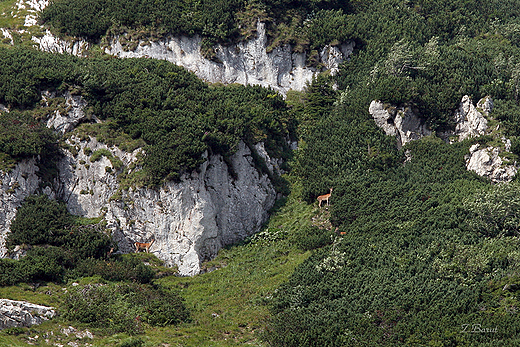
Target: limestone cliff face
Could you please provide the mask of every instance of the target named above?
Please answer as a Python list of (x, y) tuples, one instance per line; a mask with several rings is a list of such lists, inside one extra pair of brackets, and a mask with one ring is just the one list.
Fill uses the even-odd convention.
[[(258, 22), (257, 27), (257, 38), (230, 46), (218, 45), (215, 49), (217, 62), (204, 58), (201, 52), (201, 40), (199, 36), (190, 37), (184, 36), (174, 37), (158, 42), (141, 42), (135, 50), (125, 51), (118, 39), (112, 41), (110, 47), (106, 49), (106, 53), (125, 58), (134, 57), (145, 57), (166, 60), (183, 67), (195, 73), (199, 78), (212, 83), (219, 82), (227, 84), (232, 83), (259, 85), (272, 88), (284, 94), (291, 89), (301, 91), (305, 86), (320, 70), (306, 66), (306, 53), (292, 53), (292, 48), (288, 45), (276, 48), (267, 53), (267, 38), (264, 23)], [(325, 69), (331, 70), (333, 74), (337, 72), (339, 64), (353, 52), (354, 42), (349, 42), (339, 46), (326, 46), (319, 52), (320, 60)]]
[(397, 140), (397, 147), (400, 148), (410, 141), (416, 140), (431, 134), (424, 121), (415, 114), (410, 107), (403, 108), (399, 108), (391, 106), (387, 107), (380, 101), (372, 101), (369, 107), (369, 112), (372, 116), (377, 126), (383, 129), (387, 135), (395, 136)]
[(462, 99), (460, 104), (453, 117), (456, 124), (455, 128), (454, 135), (458, 137), (458, 141), (462, 141), (467, 138), (472, 137), (477, 137), (481, 135), (484, 135), (488, 127), (488, 121), (485, 116), (488, 116), (493, 106), (492, 100), (488, 97), (482, 99), (477, 103), (477, 107), (474, 106), (470, 97), (466, 95)]
[(39, 170), (35, 159), (25, 159), (20, 162), (10, 171), (6, 172), (0, 171), (0, 257), (4, 258), (7, 254), (7, 250), (5, 246), (6, 237), (10, 230), (10, 226), (18, 208), (26, 197), (34, 193), (39, 186), (40, 180), (37, 174)]
[(60, 93), (46, 91), (42, 91), (42, 101), (47, 107), (53, 98), (63, 98), (66, 109), (60, 111), (59, 109), (52, 112), (49, 116), (46, 126), (49, 128), (53, 129), (57, 132), (63, 134), (72, 131), (77, 124), (87, 119), (88, 118), (83, 109), (88, 105), (86, 101), (81, 95), (73, 95), (68, 91)]
[[(518, 166), (516, 162), (511, 162), (505, 158), (511, 150), (511, 141), (501, 136), (502, 146), (497, 147), (489, 146), (484, 147), (479, 143), (474, 144), (469, 151), (469, 155), (466, 156), (466, 168), (474, 172), (483, 177), (487, 177), (494, 182), (509, 182), (514, 178), (518, 170)], [(454, 114), (454, 119), (456, 123), (455, 130), (451, 137), (451, 141), (462, 141), (467, 138), (476, 137), (487, 134), (492, 134), (501, 126), (499, 125), (494, 129), (490, 129), (488, 125), (488, 118), (490, 119), (490, 113), (493, 107), (493, 103), (490, 97), (481, 98), (475, 107), (469, 96), (464, 96), (458, 108)]]
[(90, 162), (91, 154), (100, 149), (108, 150), (126, 166), (136, 160), (137, 151), (133, 153), (126, 153), (114, 147), (110, 148), (92, 138), (86, 142), (72, 136), (68, 143), (77, 148), (77, 156), (66, 150), (65, 156), (58, 165), (60, 173), (54, 190), (58, 197), (64, 199), (71, 213), (88, 217), (104, 216), (122, 252), (134, 252), (133, 242), (155, 241), (150, 251), (171, 266), (177, 265), (181, 275), (194, 275), (200, 272), (201, 261), (214, 257), (223, 246), (241, 240), (257, 231), (267, 218), (269, 209), (275, 204), (276, 192), (267, 175), (259, 173), (255, 168), (250, 149), (243, 143), (239, 143), (239, 149), (231, 158), (229, 168), (220, 155), (206, 156), (207, 160), (201, 166), (198, 171), (184, 177), (179, 183), (169, 182), (156, 189), (132, 188), (116, 199), (111, 199), (119, 187), (116, 177), (117, 171), (106, 156), (94, 162)]

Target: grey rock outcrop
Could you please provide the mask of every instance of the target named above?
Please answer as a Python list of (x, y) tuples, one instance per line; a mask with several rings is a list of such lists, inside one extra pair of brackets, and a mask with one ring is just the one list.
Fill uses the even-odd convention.
[[(268, 217), (268, 210), (275, 204), (276, 192), (268, 176), (257, 171), (253, 162), (251, 150), (242, 142), (227, 164), (220, 155), (209, 156), (197, 171), (183, 177), (180, 183), (169, 182), (156, 189), (142, 188), (132, 188), (125, 192), (116, 200), (110, 199), (119, 188), (115, 169), (105, 156), (94, 162), (90, 162), (86, 147), (94, 151), (104, 149), (109, 151), (127, 166), (136, 160), (137, 152), (127, 153), (98, 142), (92, 138), (88, 141), (81, 141), (73, 136), (68, 142), (76, 147), (78, 154), (74, 157), (68, 150), (65, 157), (58, 165), (59, 177), (56, 181), (57, 196), (63, 198), (72, 213), (88, 217), (104, 216), (122, 252), (134, 252), (133, 242), (145, 242), (155, 239), (150, 251), (171, 266), (177, 266), (181, 275), (194, 275), (200, 272), (201, 261), (213, 258), (223, 246), (239, 241), (256, 232)], [(106, 167), (113, 168), (107, 171)]]
[(416, 140), (431, 134), (424, 121), (415, 114), (410, 107), (403, 108), (399, 108), (391, 106), (387, 107), (380, 101), (372, 101), (369, 107), (369, 112), (372, 116), (377, 126), (383, 129), (386, 134), (391, 136), (395, 136), (397, 140), (397, 147), (400, 148), (410, 141)]
[(56, 315), (54, 308), (40, 305), (38, 305), (23, 301), (16, 301), (5, 299), (0, 299), (0, 330), (2, 329), (14, 327), (28, 327), (34, 325), (40, 324), (44, 321), (52, 318)]
[[(512, 180), (518, 171), (517, 163), (503, 159), (504, 154), (511, 151), (511, 141), (502, 137), (503, 146), (495, 147), (490, 146), (483, 148), (478, 142), (470, 148), (469, 153), (466, 157), (466, 168), (474, 172), (483, 177), (487, 177), (494, 182), (508, 182)], [(493, 107), (493, 103), (490, 97), (483, 98), (474, 106), (469, 96), (464, 96), (458, 108), (454, 113), (455, 131), (447, 136), (451, 142), (455, 140), (462, 141), (468, 138), (481, 136), (493, 132), (488, 126), (488, 121), (489, 115)]]
[(10, 225), (16, 214), (18, 208), (26, 197), (36, 191), (40, 183), (40, 179), (36, 174), (39, 170), (35, 159), (25, 159), (20, 162), (9, 172), (4, 172), (0, 171), (0, 258), (7, 256), (7, 250), (5, 246), (6, 238), (10, 230)]
[(52, 113), (47, 121), (47, 126), (62, 134), (66, 132), (72, 131), (77, 124), (87, 119), (87, 117), (84, 110), (88, 103), (79, 95), (73, 95), (68, 91), (60, 95), (55, 92), (46, 91), (42, 93), (42, 101), (48, 105), (50, 99), (60, 96), (65, 99), (66, 110), (63, 112), (56, 110)]
[[(474, 106), (470, 97), (465, 94), (458, 108), (454, 114), (454, 120), (456, 124), (453, 135), (458, 136), (458, 142), (470, 137), (476, 137), (482, 135), (484, 135), (488, 127), (488, 121), (482, 113), (484, 113), (487, 117), (493, 106), (491, 99), (488, 97), (482, 99), (478, 102), (477, 107)], [(478, 109), (482, 110), (481, 114)]]
[(73, 135), (67, 142), (74, 150), (74, 154), (69, 150), (64, 150), (64, 157), (57, 163), (58, 171), (58, 176), (55, 181), (53, 188), (57, 196), (66, 202), (68, 210), (73, 214), (89, 218), (99, 217), (102, 214), (101, 209), (107, 205), (111, 196), (118, 190), (118, 183), (116, 178), (117, 172), (109, 158), (104, 155), (100, 156), (97, 160), (91, 161), (92, 154), (98, 151), (109, 151), (114, 158), (119, 158), (124, 164), (129, 165), (136, 160), (135, 155), (125, 153), (114, 147), (109, 147), (93, 138), (87, 141), (82, 141)]
[[(195, 73), (199, 78), (212, 83), (219, 82), (227, 84), (232, 83), (259, 85), (272, 88), (284, 94), (290, 89), (301, 91), (320, 70), (306, 66), (306, 53), (293, 53), (290, 45), (274, 48), (271, 52), (267, 52), (267, 37), (264, 23), (258, 22), (257, 27), (257, 37), (248, 41), (229, 46), (216, 45), (215, 52), (217, 62), (204, 58), (201, 52), (201, 37), (197, 36), (189, 37), (185, 36), (175, 37), (156, 42), (149, 42), (141, 41), (135, 50), (125, 51), (118, 39), (114, 39), (106, 50), (106, 53), (125, 58), (136, 57), (145, 57), (166, 60), (183, 67)], [(320, 63), (333, 74), (337, 72), (339, 66), (353, 51), (355, 42), (351, 41), (339, 46), (326, 46), (319, 53)]]
[(500, 157), (501, 152), (508, 151), (501, 148), (493, 147), (480, 148), (480, 144), (477, 143), (470, 148), (470, 153), (466, 160), (466, 166), (468, 170), (476, 172), (480, 176), (489, 178), (494, 182), (508, 182), (512, 180), (516, 174), (518, 170), (516, 163), (510, 164)]

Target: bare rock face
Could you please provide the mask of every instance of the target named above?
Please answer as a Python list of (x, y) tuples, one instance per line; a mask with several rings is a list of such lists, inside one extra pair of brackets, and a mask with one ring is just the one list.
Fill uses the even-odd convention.
[(65, 53), (77, 56), (82, 56), (86, 55), (90, 45), (89, 43), (83, 40), (79, 39), (75, 39), (71, 41), (64, 40), (52, 35), (50, 31), (46, 30), (45, 34), (40, 37), (32, 37), (32, 41), (34, 41), (38, 46), (40, 50), (53, 53), (58, 53), (63, 54)]
[(54, 308), (40, 305), (38, 305), (23, 301), (16, 301), (5, 299), (0, 299), (0, 330), (2, 329), (14, 327), (27, 327), (40, 324), (44, 321), (52, 318), (56, 315)]
[(16, 3), (16, 8), (19, 10), (25, 10), (26, 12), (25, 21), (23, 26), (28, 27), (38, 24), (37, 23), (38, 12), (42, 11), (48, 5), (49, 1), (47, 0), (18, 0)]
[(377, 126), (383, 129), (386, 134), (391, 136), (395, 136), (397, 140), (397, 147), (400, 148), (410, 141), (416, 140), (431, 134), (424, 121), (415, 114), (410, 107), (402, 108), (397, 108), (392, 106), (386, 107), (381, 101), (372, 101), (369, 107), (369, 112), (372, 116)]
[[(149, 250), (172, 267), (176, 265), (181, 275), (194, 275), (200, 272), (201, 261), (213, 258), (223, 246), (242, 240), (257, 231), (268, 218), (268, 211), (274, 204), (277, 194), (268, 176), (257, 171), (253, 162), (251, 151), (244, 143), (240, 143), (238, 150), (226, 163), (220, 155), (209, 156), (198, 170), (190, 175), (185, 175), (179, 183), (169, 182), (156, 189), (144, 188), (131, 188), (116, 199), (112, 198), (120, 186), (116, 178), (117, 170), (105, 155), (95, 162), (90, 161), (91, 153), (101, 149), (109, 151), (114, 158), (118, 158), (126, 166), (135, 161), (138, 152), (128, 153), (93, 140), (83, 141), (73, 136), (69, 141), (70, 145), (75, 146), (76, 156), (66, 150), (66, 155), (58, 165), (59, 177), (56, 181), (55, 193), (65, 201), (69, 210), (74, 214), (90, 217), (104, 216), (121, 252), (134, 252), (133, 243), (155, 241)], [(276, 161), (270, 161), (273, 168)]]
[(58, 110), (54, 111), (47, 121), (47, 127), (53, 129), (62, 134), (73, 130), (78, 123), (87, 119), (84, 109), (87, 105), (87, 103), (82, 96), (77, 95), (73, 95), (68, 91), (60, 95), (55, 92), (46, 91), (42, 93), (42, 101), (48, 104), (49, 100), (53, 98), (60, 97), (64, 98), (67, 108), (63, 113)]
[(474, 106), (470, 97), (466, 95), (463, 98), (458, 108), (454, 114), (454, 120), (456, 124), (454, 133), (453, 135), (458, 136), (458, 141), (462, 141), (467, 138), (481, 136), (479, 135), (484, 135), (488, 127), (488, 121), (484, 115), (488, 115), (493, 106), (491, 99), (488, 97), (484, 98), (478, 102), (477, 107)]
[[(469, 154), (466, 158), (466, 166), (468, 170), (473, 171), (482, 177), (486, 177), (495, 182), (508, 182), (512, 180), (516, 174), (518, 170), (516, 162), (512, 163), (502, 157), (510, 151), (511, 145), (510, 139), (502, 138), (503, 146), (495, 147), (488, 146), (484, 148), (478, 143), (474, 144), (470, 149)], [(493, 107), (493, 103), (490, 97), (486, 97), (480, 100), (475, 107), (472, 102), (469, 96), (464, 96), (458, 108), (454, 114), (454, 120), (456, 123), (455, 130), (450, 137), (452, 142), (454, 135), (458, 142), (468, 138), (480, 136), (490, 132), (488, 125), (488, 117)]]
[(512, 164), (506, 163), (499, 154), (505, 151), (501, 148), (493, 147), (480, 148), (480, 144), (477, 143), (470, 148), (470, 155), (467, 157), (466, 164), (467, 169), (475, 172), (479, 175), (490, 179), (494, 182), (508, 182), (512, 180), (516, 174), (518, 170), (516, 163)]
[[(306, 66), (306, 53), (292, 53), (292, 48), (288, 45), (274, 48), (271, 52), (267, 52), (267, 37), (264, 23), (258, 22), (257, 27), (257, 38), (248, 41), (229, 46), (218, 45), (215, 49), (216, 57), (215, 61), (207, 59), (201, 54), (201, 38), (197, 36), (192, 37), (182, 36), (156, 42), (140, 42), (135, 50), (125, 51), (118, 39), (112, 41), (110, 47), (106, 49), (106, 53), (121, 57), (144, 57), (165, 60), (184, 67), (193, 72), (200, 78), (211, 83), (219, 82), (227, 84), (232, 83), (259, 85), (272, 88), (284, 94), (291, 89), (301, 91), (320, 70)], [(338, 46), (326, 46), (319, 52), (320, 60), (326, 70), (330, 70), (333, 74), (337, 72), (340, 64), (354, 51), (354, 41)]]
[(56, 195), (66, 202), (68, 210), (73, 214), (89, 218), (97, 217), (102, 214), (101, 210), (106, 206), (110, 198), (117, 190), (119, 186), (116, 178), (118, 173), (108, 156), (102, 155), (96, 160), (91, 161), (92, 155), (99, 151), (108, 151), (113, 158), (117, 158), (124, 164), (129, 165), (136, 160), (135, 155), (124, 153), (115, 147), (109, 147), (93, 138), (87, 141), (82, 141), (73, 135), (67, 142), (71, 146), (70, 150), (65, 150), (63, 158), (57, 163), (58, 169), (58, 175), (52, 188)]
[(32, 194), (37, 190), (40, 180), (36, 173), (39, 169), (36, 164), (36, 159), (25, 159), (20, 162), (9, 172), (4, 172), (0, 171), (0, 258), (6, 257), (7, 253), (5, 243), (7, 235), (10, 231), (10, 225), (16, 214), (18, 208), (26, 197)]

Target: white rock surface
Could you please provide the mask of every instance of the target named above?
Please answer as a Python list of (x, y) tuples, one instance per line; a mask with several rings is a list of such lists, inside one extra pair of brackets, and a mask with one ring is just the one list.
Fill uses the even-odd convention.
[(397, 108), (392, 106), (387, 107), (380, 101), (373, 100), (369, 107), (369, 112), (372, 116), (377, 126), (383, 129), (387, 135), (395, 136), (397, 140), (397, 147), (400, 148), (410, 141), (416, 140), (431, 134), (424, 121), (415, 114), (410, 107), (402, 108)]
[(515, 164), (508, 164), (498, 155), (504, 150), (494, 147), (480, 148), (480, 145), (477, 143), (470, 148), (470, 154), (466, 161), (466, 166), (468, 170), (476, 172), (479, 175), (490, 179), (495, 182), (508, 182), (512, 180), (516, 174), (518, 170)]
[(40, 324), (44, 321), (52, 318), (56, 315), (54, 308), (40, 305), (38, 305), (23, 301), (16, 301), (5, 299), (0, 299), (0, 329), (3, 329), (13, 327), (28, 327), (34, 325)]
[(4, 28), (0, 28), (1, 31), (3, 36), (5, 37), (3, 38), (10, 39), (10, 44), (13, 44), (13, 39), (12, 35), (9, 30), (8, 30)]
[(82, 56), (86, 55), (90, 45), (89, 43), (83, 40), (79, 39), (75, 39), (71, 41), (61, 39), (51, 34), (50, 30), (46, 30), (46, 32), (43, 36), (39, 37), (34, 36), (32, 39), (39, 47), (39, 49), (43, 51), (62, 54), (65, 53), (77, 56)]
[(19, 10), (26, 10), (28, 13), (25, 18), (24, 26), (29, 27), (37, 24), (38, 12), (42, 11), (48, 4), (50, 2), (47, 0), (18, 0), (15, 7)]
[[(118, 185), (116, 177), (117, 173), (113, 167), (111, 161), (105, 156), (101, 156), (98, 161), (91, 162), (90, 159), (93, 153), (98, 150), (109, 150), (113, 156), (116, 156), (122, 160), (124, 164), (128, 165), (137, 159), (131, 154), (122, 154), (122, 151), (114, 147), (110, 148), (106, 145), (91, 137), (89, 141), (83, 141), (73, 136), (67, 142), (76, 148), (78, 154), (75, 156), (68, 151), (64, 151), (65, 156), (57, 163), (59, 175), (56, 180), (53, 188), (57, 196), (66, 202), (69, 211), (73, 214), (83, 216), (89, 218), (97, 217), (102, 214), (101, 209), (106, 206), (111, 196), (117, 191)], [(84, 149), (89, 148), (90, 152)]]
[[(106, 53), (121, 57), (127, 58), (134, 57), (145, 57), (166, 60), (184, 67), (193, 72), (200, 78), (209, 82), (236, 83), (247, 85), (259, 85), (272, 88), (284, 94), (291, 89), (301, 91), (305, 86), (320, 71), (305, 65), (306, 59), (306, 53), (293, 53), (290, 45), (275, 48), (272, 52), (267, 52), (267, 38), (264, 23), (258, 22), (257, 27), (257, 38), (230, 46), (218, 45), (215, 49), (217, 62), (204, 58), (200, 52), (201, 38), (197, 36), (192, 37), (182, 36), (156, 42), (141, 42), (134, 51), (125, 51), (118, 39), (112, 41), (110, 47), (106, 49)], [(355, 42), (349, 42), (339, 46), (327, 46), (320, 51), (320, 59), (325, 68), (333, 73), (338, 71), (339, 64), (353, 52)]]
[(10, 230), (10, 225), (16, 214), (18, 208), (27, 196), (34, 193), (39, 186), (40, 180), (36, 173), (39, 169), (36, 164), (36, 159), (25, 159), (19, 163), (9, 172), (4, 172), (0, 171), (0, 258), (6, 257), (7, 253), (5, 243), (7, 235)]
[[(454, 135), (458, 137), (458, 141), (462, 141), (467, 138), (481, 136), (479, 135), (484, 135), (488, 127), (488, 122), (483, 113), (487, 115), (493, 106), (491, 99), (487, 97), (479, 101), (476, 107), (474, 106), (470, 97), (465, 94), (458, 108), (454, 114), (454, 120), (456, 124)], [(477, 108), (481, 109), (482, 113), (478, 110)]]
[(181, 275), (194, 275), (199, 273), (201, 261), (214, 257), (223, 246), (239, 241), (257, 231), (268, 216), (267, 211), (275, 204), (276, 192), (267, 175), (261, 174), (255, 169), (251, 152), (244, 143), (240, 143), (238, 151), (230, 158), (231, 170), (220, 155), (210, 156), (198, 171), (184, 177), (180, 183), (169, 182), (157, 189), (139, 188), (124, 192), (121, 201), (110, 201), (110, 197), (118, 190), (118, 184), (115, 173), (106, 173), (105, 166), (112, 166), (107, 158), (103, 157), (92, 164), (83, 149), (88, 146), (93, 151), (103, 148), (109, 150), (127, 166), (136, 159), (136, 153), (125, 153), (115, 148), (109, 148), (93, 139), (82, 141), (72, 138), (79, 150), (76, 158), (69, 153), (58, 165), (60, 174), (56, 184), (57, 197), (63, 197), (71, 213), (88, 217), (96, 217), (104, 215), (122, 252), (134, 252), (133, 242), (146, 242), (155, 239), (150, 251), (171, 266), (177, 265)]
[(51, 98), (62, 97), (65, 99), (65, 105), (67, 108), (66, 113), (62, 113), (58, 110), (54, 111), (50, 116), (47, 122), (47, 127), (53, 129), (62, 134), (73, 130), (76, 125), (87, 118), (84, 109), (87, 105), (87, 103), (80, 95), (73, 95), (68, 91), (59, 95), (55, 92), (46, 91), (42, 93), (42, 101), (48, 104)]

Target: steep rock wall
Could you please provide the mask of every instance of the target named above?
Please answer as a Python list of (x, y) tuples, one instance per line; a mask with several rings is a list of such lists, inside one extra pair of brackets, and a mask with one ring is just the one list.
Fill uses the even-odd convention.
[[(274, 48), (271, 52), (267, 52), (267, 38), (264, 23), (258, 22), (257, 27), (257, 38), (248, 41), (229, 46), (218, 45), (215, 49), (217, 62), (204, 58), (201, 52), (201, 38), (197, 36), (192, 37), (182, 36), (156, 42), (147, 42), (141, 41), (135, 50), (125, 51), (118, 39), (112, 41), (110, 47), (106, 48), (106, 53), (125, 58), (136, 57), (145, 57), (166, 60), (183, 67), (195, 73), (199, 78), (212, 83), (219, 82), (227, 84), (232, 83), (259, 85), (272, 88), (284, 94), (291, 89), (301, 91), (305, 86), (320, 70), (306, 66), (306, 53), (293, 53), (290, 45)], [(333, 74), (337, 72), (340, 63), (352, 53), (354, 48), (354, 41), (338, 46), (327, 46), (319, 52), (320, 60), (326, 70), (330, 70)]]
[(40, 180), (37, 174), (39, 170), (35, 159), (25, 159), (20, 162), (10, 171), (6, 172), (0, 171), (0, 258), (7, 256), (7, 250), (5, 246), (6, 237), (10, 230), (10, 226), (18, 208), (26, 197), (34, 193), (40, 184)]
[(171, 266), (177, 265), (181, 275), (194, 275), (200, 272), (201, 261), (214, 257), (223, 246), (241, 240), (257, 231), (267, 218), (269, 209), (275, 204), (276, 192), (267, 175), (261, 174), (256, 170), (250, 150), (242, 141), (238, 150), (230, 159), (230, 168), (220, 155), (210, 156), (198, 171), (184, 177), (180, 183), (169, 182), (156, 189), (132, 188), (116, 200), (111, 199), (119, 187), (116, 177), (116, 171), (109, 159), (104, 156), (92, 163), (86, 146), (93, 152), (100, 149), (109, 150), (113, 156), (119, 158), (126, 166), (136, 160), (137, 151), (133, 153), (126, 153), (114, 147), (108, 147), (92, 138), (86, 142), (72, 136), (69, 145), (76, 146), (78, 154), (74, 156), (70, 151), (65, 151), (65, 157), (59, 162), (59, 176), (56, 180), (54, 190), (57, 196), (63, 199), (72, 213), (88, 217), (104, 216), (122, 252), (134, 252), (133, 242), (146, 242), (156, 239), (150, 251)]

